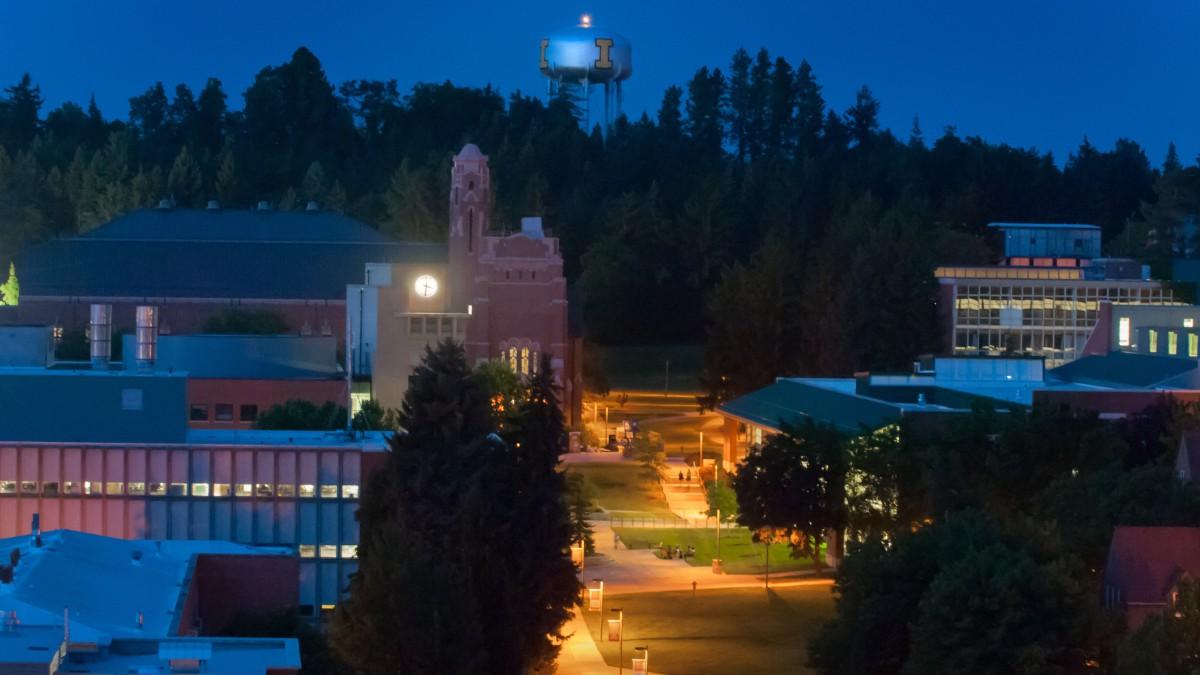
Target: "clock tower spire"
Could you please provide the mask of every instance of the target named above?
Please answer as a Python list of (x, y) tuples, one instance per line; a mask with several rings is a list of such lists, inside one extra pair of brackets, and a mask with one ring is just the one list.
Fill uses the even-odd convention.
[(453, 159), (450, 189), (448, 254), (449, 258), (449, 298), (451, 311), (465, 312), (477, 295), (475, 287), (478, 261), (490, 218), (490, 175), (487, 156), (474, 144), (467, 144)]

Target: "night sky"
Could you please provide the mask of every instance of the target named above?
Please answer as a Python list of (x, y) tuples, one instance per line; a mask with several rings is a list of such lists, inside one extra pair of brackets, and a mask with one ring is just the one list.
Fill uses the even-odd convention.
[(544, 94), (546, 85), (537, 70), (538, 39), (589, 11), (597, 24), (625, 34), (633, 42), (636, 73), (626, 89), (626, 113), (654, 112), (666, 85), (684, 82), (701, 65), (725, 66), (736, 47), (764, 47), (796, 64), (804, 57), (813, 65), (829, 104), (841, 111), (850, 104), (859, 85), (868, 84), (882, 103), (881, 122), (905, 138), (916, 114), (929, 141), (952, 123), (962, 135), (981, 135), (991, 141), (1052, 150), (1060, 163), (1085, 135), (1103, 149), (1123, 135), (1143, 143), (1154, 165), (1160, 163), (1169, 141), (1175, 140), (1186, 163), (1200, 152), (1200, 49), (1200, 3), (1190, 1), (1051, 0), (992, 2), (893, 0), (847, 3), (787, 1), (689, 2), (681, 0), (384, 2), (243, 0), (96, 2), (92, 0), (41, 2), (5, 1), (0, 8), (0, 82), (10, 83), (29, 70), (52, 108), (67, 99), (84, 103), (93, 91), (106, 116), (126, 116), (128, 99), (159, 79), (171, 88), (182, 80), (198, 90), (209, 75), (224, 81), (232, 107), (241, 107), (241, 94), (261, 66), (281, 63), (301, 44), (316, 52), (334, 83), (353, 78), (397, 79), (403, 91), (417, 81), (443, 81)]

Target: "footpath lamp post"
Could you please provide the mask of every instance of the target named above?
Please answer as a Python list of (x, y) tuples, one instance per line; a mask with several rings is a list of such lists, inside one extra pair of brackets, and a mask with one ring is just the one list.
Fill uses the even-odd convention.
[(619, 668), (619, 675), (623, 675), (623, 609), (619, 608), (615, 608), (610, 611), (616, 614), (617, 618), (608, 620), (608, 641), (618, 641), (619, 645), (619, 656), (618, 660)]
[(648, 675), (648, 648), (645, 646), (639, 646), (635, 648), (635, 653), (641, 653), (640, 658), (636, 656), (632, 659), (632, 673), (635, 675)]
[(602, 612), (603, 602), (603, 595), (604, 583), (602, 578), (595, 578), (591, 581), (595, 584), (587, 589), (588, 597), (588, 612)]

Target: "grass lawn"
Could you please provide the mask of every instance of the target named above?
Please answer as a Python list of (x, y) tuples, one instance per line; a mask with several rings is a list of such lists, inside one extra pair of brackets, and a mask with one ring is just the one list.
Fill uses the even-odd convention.
[(673, 518), (653, 470), (638, 465), (622, 464), (578, 464), (570, 466), (567, 470), (585, 475), (595, 490), (597, 506), (618, 516)]
[(669, 382), (672, 391), (692, 391), (698, 388), (698, 379), (703, 367), (703, 344), (621, 346), (602, 346), (588, 343), (585, 348), (584, 357), (592, 367), (605, 373), (613, 390), (632, 389), (662, 390), (667, 381), (666, 361), (670, 361)]
[[(689, 544), (696, 548), (696, 556), (686, 561), (695, 566), (711, 566), (711, 559), (716, 556), (716, 530), (699, 528), (653, 528), (615, 527), (615, 531), (628, 548), (651, 548), (662, 542), (670, 546), (678, 545), (684, 551)], [(721, 557), (727, 574), (760, 574), (764, 572), (764, 545), (753, 543), (750, 531), (744, 528), (732, 526), (721, 528)], [(780, 572), (812, 569), (811, 559), (792, 559), (789, 546), (782, 544), (773, 544), (770, 548), (770, 572)]]
[[(624, 667), (629, 670), (635, 646), (648, 647), (650, 671), (664, 674), (713, 675), (733, 673), (807, 673), (807, 641), (834, 612), (829, 586), (774, 589), (768, 592), (761, 589), (727, 589), (703, 591), (693, 596), (692, 592), (646, 593), (605, 597), (603, 619), (613, 618), (612, 607), (624, 610)], [(607, 664), (616, 667), (618, 658), (618, 642), (601, 642), (601, 613), (586, 613), (588, 626)]]

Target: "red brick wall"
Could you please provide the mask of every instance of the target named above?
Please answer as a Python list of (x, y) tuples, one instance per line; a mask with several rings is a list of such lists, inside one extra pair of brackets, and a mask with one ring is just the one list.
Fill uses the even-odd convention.
[(202, 555), (197, 558), (179, 626), (179, 634), (184, 635), (198, 627), (201, 635), (217, 635), (227, 628), (239, 614), (262, 615), (286, 611), (298, 607), (299, 561), (296, 556), (216, 555)]
[(1126, 415), (1137, 413), (1154, 404), (1162, 397), (1169, 395), (1180, 401), (1189, 402), (1200, 402), (1200, 391), (1180, 390), (1170, 392), (1152, 391), (1052, 391), (1035, 391), (1034, 396), (1035, 402), (1044, 402), (1052, 404), (1065, 404), (1075, 410), (1097, 412), (1101, 414)]
[[(188, 379), (189, 415), (191, 405), (198, 404), (207, 406), (209, 421), (189, 421), (190, 427), (209, 429), (252, 429), (253, 422), (240, 422), (241, 405), (246, 404), (256, 405), (260, 414), (272, 406), (293, 399), (307, 400), (319, 406), (328, 401), (344, 407), (348, 405), (345, 379), (303, 380)], [(233, 404), (233, 421), (216, 421), (216, 403)]]

